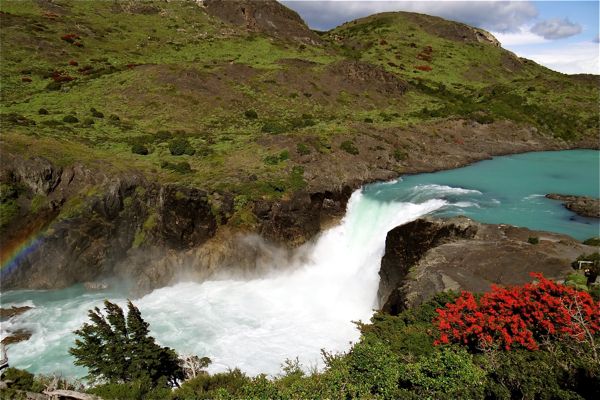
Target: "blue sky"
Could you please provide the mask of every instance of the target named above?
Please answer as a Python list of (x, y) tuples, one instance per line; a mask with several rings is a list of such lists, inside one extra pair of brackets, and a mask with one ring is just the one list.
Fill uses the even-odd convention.
[(599, 32), (599, 1), (456, 1), (399, 1), (363, 0), (359, 1), (337, 0), (282, 0), (284, 4), (298, 12), (312, 29), (328, 30), (344, 22), (379, 12), (390, 11), (411, 11), (434, 15), (483, 28), (493, 33), (500, 41), (504, 47), (522, 57), (526, 57), (550, 68), (565, 73), (600, 73), (599, 48), (598, 38)]

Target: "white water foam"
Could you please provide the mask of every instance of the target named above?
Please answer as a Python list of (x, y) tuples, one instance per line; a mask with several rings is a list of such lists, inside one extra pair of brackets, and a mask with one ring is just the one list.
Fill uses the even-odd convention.
[[(376, 295), (379, 279), (378, 273), (388, 230), (446, 206), (447, 201), (434, 197), (419, 204), (398, 202), (381, 202), (363, 195), (357, 190), (350, 199), (347, 214), (340, 225), (326, 231), (313, 243), (300, 250), (309, 253), (308, 262), (292, 270), (285, 265), (273, 265), (274, 270), (284, 271), (260, 279), (207, 281), (203, 283), (186, 282), (156, 290), (135, 302), (150, 325), (151, 331), (160, 343), (174, 348), (181, 354), (195, 354), (212, 358), (211, 372), (237, 367), (250, 374), (277, 374), (284, 359), (298, 357), (305, 366), (321, 366), (320, 350), (345, 351), (360, 335), (351, 321), (368, 320), (377, 306)], [(72, 299), (39, 304), (14, 323), (35, 332), (31, 340), (11, 346), (10, 355), (13, 365), (44, 373), (59, 371), (68, 376), (83, 375), (83, 370), (73, 367), (66, 350), (75, 342), (71, 332), (87, 320), (87, 309), (100, 305), (101, 295), (91, 293)], [(123, 305), (125, 299), (112, 299)]]

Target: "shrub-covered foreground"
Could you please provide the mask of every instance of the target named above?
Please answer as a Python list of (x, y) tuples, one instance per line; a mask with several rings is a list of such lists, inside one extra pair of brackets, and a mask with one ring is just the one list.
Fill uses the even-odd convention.
[[(368, 324), (358, 323), (362, 338), (347, 353), (333, 354), (323, 351), (325, 367), (322, 371), (307, 371), (295, 360), (286, 360), (278, 377), (259, 376), (249, 377), (237, 369), (212, 375), (203, 371), (209, 360), (196, 358), (198, 368), (173, 390), (164, 380), (134, 379), (127, 382), (112, 381), (88, 390), (107, 399), (321, 399), (456, 399), (585, 399), (600, 398), (600, 306), (587, 293), (550, 281), (537, 274), (535, 283), (509, 288), (495, 288), (489, 293), (480, 296), (469, 293), (441, 293), (425, 304), (395, 316), (376, 313)], [(19, 379), (19, 389), (40, 388), (39, 380)]]

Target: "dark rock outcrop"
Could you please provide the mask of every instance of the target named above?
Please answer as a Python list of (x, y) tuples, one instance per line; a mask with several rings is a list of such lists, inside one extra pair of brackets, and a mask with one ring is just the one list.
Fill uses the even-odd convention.
[[(491, 284), (509, 285), (520, 284), (531, 281), (530, 272), (542, 272), (547, 277), (560, 279), (571, 270), (571, 262), (580, 254), (593, 251), (592, 247), (583, 245), (568, 236), (545, 232), (539, 232), (507, 225), (489, 225), (476, 222), (464, 217), (445, 219), (423, 218), (395, 228), (388, 233), (385, 254), (381, 261), (379, 296), (380, 305), (385, 312), (396, 314), (405, 309), (418, 305), (432, 297), (435, 293), (447, 290), (464, 290), (480, 292), (489, 290)], [(538, 244), (528, 243), (531, 237), (539, 238)]]
[[(353, 187), (344, 187), (338, 192), (299, 192), (290, 198), (277, 201), (257, 201), (252, 208), (257, 220), (256, 230), (267, 240), (250, 240), (228, 222), (234, 212), (232, 193), (211, 193), (192, 187), (151, 182), (134, 172), (109, 177), (100, 171), (94, 171), (79, 164), (59, 169), (46, 160), (37, 158), (25, 159), (7, 154), (3, 159), (1, 176), (3, 183), (19, 187), (20, 213), (2, 234), (0, 253), (4, 261), (25, 244), (27, 248), (11, 261), (14, 265), (2, 270), (2, 288), (56, 289), (78, 283), (105, 282), (113, 277), (131, 283), (138, 294), (172, 283), (182, 277), (200, 280), (220, 274), (251, 276), (265, 270), (269, 261), (289, 256), (276, 253), (304, 243), (342, 216)], [(43, 199), (34, 209), (34, 199)]]
[(552, 193), (546, 195), (547, 198), (561, 201), (566, 208), (581, 216), (595, 218), (600, 218), (600, 199), (584, 196), (578, 196)]
[(204, 0), (200, 2), (206, 9), (207, 13), (233, 25), (242, 26), (251, 31), (259, 31), (278, 38), (313, 44), (321, 43), (319, 37), (309, 29), (301, 18), (297, 13), (274, 0), (241, 0), (237, 1), (221, 0)]
[(3, 320), (8, 319), (21, 314), (31, 309), (33, 307), (26, 306), (16, 307), (14, 306), (10, 308), (0, 308), (0, 320)]

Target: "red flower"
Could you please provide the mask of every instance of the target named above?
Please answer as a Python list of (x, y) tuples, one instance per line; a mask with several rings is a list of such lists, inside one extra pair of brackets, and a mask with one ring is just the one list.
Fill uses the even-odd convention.
[(436, 340), (437, 345), (452, 342), (465, 344), (475, 349), (482, 349), (492, 347), (501, 347), (507, 350), (514, 346), (521, 346), (530, 350), (536, 350), (542, 337), (547, 336), (568, 336), (577, 340), (584, 340), (584, 326), (593, 334), (600, 332), (600, 307), (588, 294), (546, 279), (540, 274), (532, 274), (538, 283), (504, 288), (493, 285), (491, 292), (487, 293), (477, 302), (471, 293), (464, 292), (452, 303), (447, 304), (445, 308), (436, 310), (439, 316), (434, 320), (440, 333), (440, 339)]
[(427, 65), (418, 65), (420, 66), (415, 66), (415, 69), (423, 71), (431, 71), (432, 69), (433, 68)]

